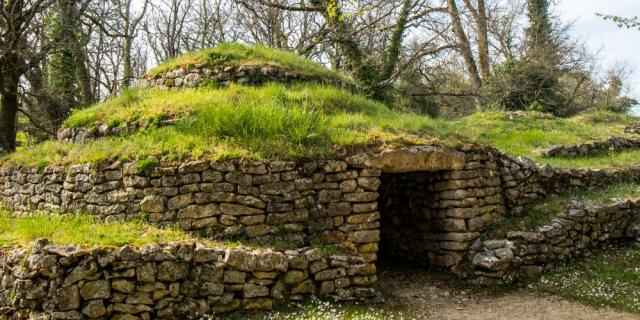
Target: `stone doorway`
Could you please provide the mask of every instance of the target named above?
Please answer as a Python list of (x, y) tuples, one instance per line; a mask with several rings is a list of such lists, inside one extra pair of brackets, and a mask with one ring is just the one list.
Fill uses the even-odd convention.
[(474, 242), (480, 237), (480, 233), (495, 221), (495, 218), (503, 214), (504, 203), (501, 191), (501, 182), (496, 172), (497, 165), (494, 158), (487, 154), (466, 153), (435, 147), (415, 147), (381, 154), (370, 160), (368, 164), (382, 171), (380, 193), (378, 205), (381, 216), (381, 236), (379, 258), (379, 263), (393, 262), (410, 263), (422, 266), (444, 268), (455, 272)]
[(434, 242), (433, 235), (436, 229), (433, 223), (434, 205), (437, 201), (437, 197), (430, 187), (437, 178), (439, 173), (427, 172), (411, 172), (409, 173), (383, 173), (381, 180), (379, 207), (381, 214), (380, 262), (384, 264), (394, 264), (404, 262), (429, 267), (430, 263), (429, 251), (437, 250), (437, 243)]

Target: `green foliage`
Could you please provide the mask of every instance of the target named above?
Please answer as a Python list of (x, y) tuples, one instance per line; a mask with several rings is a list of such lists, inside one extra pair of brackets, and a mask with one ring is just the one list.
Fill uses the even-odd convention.
[(528, 110), (552, 113), (558, 115), (562, 114), (565, 101), (556, 93), (558, 85), (558, 80), (554, 70), (547, 65), (536, 61), (514, 60), (505, 63), (495, 68), (494, 73), (490, 78), (485, 81), (482, 90), (482, 96), (488, 106), (499, 109), (512, 110)]
[[(105, 102), (96, 105), (92, 107), (75, 112), (63, 123), (63, 127), (70, 128), (87, 128), (102, 124), (108, 124), (112, 127), (122, 123), (132, 123), (140, 119), (139, 115), (143, 114), (146, 110), (135, 110), (139, 107), (144, 108), (138, 104), (143, 98), (148, 98), (149, 94), (144, 96), (142, 91), (133, 89), (124, 89), (120, 95)], [(150, 118), (141, 118), (147, 120)]]
[(616, 23), (619, 28), (635, 29), (639, 29), (640, 31), (640, 20), (637, 16), (635, 17), (624, 17), (612, 15), (605, 15), (600, 13), (596, 13), (596, 15), (601, 17), (605, 20), (608, 20), (613, 22)]
[(69, 112), (78, 102), (78, 92), (75, 83), (75, 74), (76, 70), (74, 60), (73, 52), (70, 47), (71, 45), (67, 37), (68, 27), (63, 24), (62, 8), (59, 8), (54, 14), (47, 19), (46, 28), (48, 38), (55, 44), (54, 48), (48, 58), (47, 78), (47, 86), (53, 98), (60, 104), (64, 111)]
[(529, 26), (526, 31), (527, 35), (527, 46), (529, 57), (536, 58), (549, 58), (543, 56), (551, 53), (552, 48), (550, 48), (552, 27), (549, 14), (550, 0), (527, 0), (527, 7), (529, 22)]
[(386, 305), (382, 306), (372, 305), (363, 305), (322, 301), (316, 298), (310, 298), (312, 299), (296, 303), (291, 303), (280, 306), (275, 310), (270, 312), (236, 312), (215, 317), (224, 320), (328, 320), (407, 320), (416, 318), (401, 310), (396, 310), (392, 307)]
[(50, 164), (95, 163), (112, 159), (125, 159), (130, 160), (165, 157), (173, 160), (203, 157), (213, 160), (222, 159), (283, 159), (332, 156), (337, 148), (347, 148), (355, 151), (366, 146), (383, 144), (404, 145), (430, 142), (438, 138), (442, 144), (454, 147), (462, 143), (471, 142), (491, 145), (512, 155), (529, 157), (541, 163), (549, 163), (563, 167), (615, 167), (637, 165), (639, 150), (585, 158), (542, 158), (537, 150), (557, 144), (572, 144), (615, 136), (628, 136), (621, 133), (623, 128), (634, 122), (633, 118), (603, 111), (570, 118), (557, 118), (550, 115), (534, 112), (511, 114), (496, 112), (482, 112), (454, 120), (435, 119), (415, 113), (389, 109), (385, 105), (349, 91), (321, 85), (302, 84), (292, 85), (272, 84), (261, 87), (247, 87), (235, 85), (225, 89), (186, 89), (178, 91), (156, 90), (137, 91), (82, 111), (72, 116), (67, 125), (96, 125), (113, 122), (124, 123), (163, 118), (176, 119), (173, 125), (162, 127), (151, 126), (136, 133), (90, 141), (80, 144), (65, 144), (49, 141), (0, 158), (3, 163), (36, 166), (43, 161)]
[(36, 239), (44, 237), (57, 244), (74, 244), (86, 247), (95, 245), (108, 246), (120, 246), (125, 244), (142, 245), (152, 243), (162, 243), (191, 240), (193, 238), (185, 233), (174, 229), (164, 228), (163, 229), (138, 222), (108, 222), (97, 221), (93, 217), (84, 215), (73, 215), (65, 216), (36, 214), (29, 216), (14, 218), (7, 211), (0, 211), (0, 245), (22, 245), (27, 246)]
[(136, 164), (136, 172), (140, 174), (148, 172), (153, 169), (159, 166), (159, 162), (156, 158), (148, 157), (150, 158), (146, 158), (138, 160)]

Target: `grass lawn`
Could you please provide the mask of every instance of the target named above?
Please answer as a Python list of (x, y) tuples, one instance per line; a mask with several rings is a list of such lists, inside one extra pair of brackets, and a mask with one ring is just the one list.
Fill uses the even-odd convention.
[(247, 65), (270, 66), (279, 67), (283, 69), (310, 76), (317, 76), (347, 83), (354, 83), (351, 79), (341, 73), (331, 70), (320, 64), (300, 56), (294, 53), (267, 47), (260, 45), (248, 45), (237, 43), (226, 43), (216, 47), (199, 51), (188, 53), (179, 57), (166, 61), (150, 71), (145, 77), (153, 77), (160, 74), (180, 68), (199, 67), (205, 66), (210, 67), (240, 66)]
[(539, 227), (548, 224), (559, 213), (565, 210), (571, 201), (576, 200), (581, 202), (590, 201), (597, 203), (605, 204), (612, 203), (614, 199), (627, 199), (640, 198), (640, 184), (634, 183), (624, 183), (616, 185), (610, 186), (603, 188), (594, 188), (557, 195), (552, 195), (548, 197), (534, 201), (525, 206), (523, 213), (521, 217), (513, 217), (507, 218), (493, 225), (487, 237), (503, 237), (507, 231), (534, 231)]
[(402, 311), (391, 310), (390, 308), (383, 305), (365, 305), (338, 303), (332, 303), (320, 300), (316, 298), (312, 298), (312, 300), (299, 303), (291, 303), (282, 307), (275, 311), (271, 312), (237, 313), (219, 316), (221, 320), (316, 320), (408, 320), (413, 318), (405, 315)]
[(560, 267), (553, 271), (544, 275), (540, 280), (533, 282), (530, 286), (541, 292), (553, 294), (588, 305), (596, 307), (609, 307), (634, 313), (640, 313), (640, 248), (636, 247), (619, 248), (613, 247), (591, 256)]
[(0, 211), (0, 246), (9, 245), (29, 246), (35, 239), (44, 237), (57, 244), (73, 244), (85, 247), (97, 245), (102, 246), (121, 246), (126, 244), (137, 245), (143, 245), (153, 243), (166, 243), (193, 240), (192, 236), (176, 229), (160, 228), (137, 222), (116, 222), (110, 223), (100, 222), (89, 216), (78, 216), (36, 215), (14, 218), (7, 211)]

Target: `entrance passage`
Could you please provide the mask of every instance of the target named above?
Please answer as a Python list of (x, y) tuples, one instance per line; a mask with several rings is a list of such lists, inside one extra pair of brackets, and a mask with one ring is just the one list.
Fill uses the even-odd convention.
[(381, 214), (381, 230), (380, 257), (382, 261), (386, 260), (390, 262), (407, 261), (426, 266), (430, 266), (429, 251), (438, 251), (437, 244), (429, 235), (433, 235), (435, 231), (432, 214), (435, 210), (431, 207), (437, 202), (436, 193), (432, 192), (430, 187), (438, 178), (439, 174), (431, 172), (413, 172), (409, 173), (386, 173), (382, 175), (380, 192), (379, 207)]
[(367, 164), (382, 170), (379, 204), (379, 210), (381, 214), (381, 236), (379, 257), (383, 263), (385, 258), (391, 261), (410, 261), (420, 265), (441, 267), (455, 271), (463, 260), (472, 244), (480, 237), (481, 232), (494, 223), (495, 219), (504, 214), (505, 208), (500, 178), (498, 174), (496, 159), (490, 154), (462, 153), (435, 147), (416, 147), (382, 154), (371, 159)]

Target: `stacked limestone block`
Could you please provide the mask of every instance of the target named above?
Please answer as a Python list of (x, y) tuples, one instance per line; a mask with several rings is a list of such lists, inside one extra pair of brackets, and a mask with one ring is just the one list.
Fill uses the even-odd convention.
[(637, 122), (629, 126), (624, 129), (624, 132), (630, 134), (640, 134), (640, 122)]
[(163, 164), (140, 172), (135, 163), (114, 163), (97, 168), (89, 165), (78, 165), (67, 168), (51, 166), (41, 171), (35, 168), (13, 167), (0, 169), (0, 199), (5, 208), (18, 212), (28, 212), (36, 210), (89, 213), (107, 221), (145, 218), (151, 223), (177, 226), (183, 230), (198, 231), (213, 238), (232, 236), (264, 241), (276, 240), (289, 242), (293, 245), (303, 245), (311, 243), (338, 244), (348, 243), (361, 252), (368, 262), (373, 264), (377, 258), (380, 218), (377, 203), (380, 171), (373, 169), (352, 169), (343, 161), (275, 162), (225, 162), (195, 161), (179, 165)]
[(349, 85), (340, 82), (318, 76), (303, 74), (273, 66), (228, 66), (217, 68), (213, 68), (205, 66), (200, 67), (180, 68), (150, 77), (143, 78), (136, 81), (134, 85), (139, 88), (151, 88), (170, 89), (191, 88), (200, 87), (206, 85), (215, 85), (221, 87), (225, 87), (232, 83), (257, 86), (272, 82), (284, 83), (301, 82), (312, 82), (329, 84), (340, 87)]
[(640, 239), (640, 200), (623, 200), (610, 205), (599, 205), (575, 203), (568, 207), (566, 212), (559, 213), (549, 225), (543, 226), (532, 232), (509, 232), (506, 239), (487, 240), (476, 245), (471, 252), (472, 264), (475, 269), (473, 275), (477, 283), (488, 285), (503, 281), (507, 282), (524, 275), (529, 276), (538, 274), (547, 269), (551, 268), (558, 262), (562, 262), (585, 255), (590, 251), (600, 248), (613, 241), (627, 239)]
[(542, 188), (548, 193), (563, 193), (573, 189), (582, 189), (588, 187), (604, 187), (624, 182), (640, 182), (640, 167), (635, 167), (611, 169), (604, 170), (598, 169), (556, 169), (546, 166), (541, 171), (539, 182)]
[(383, 252), (393, 256), (406, 258), (441, 267), (455, 269), (475, 239), (498, 218), (505, 214), (505, 203), (502, 194), (500, 178), (498, 174), (496, 157), (492, 154), (469, 152), (464, 169), (455, 171), (443, 171), (415, 174), (386, 174), (382, 176), (383, 185), (381, 203), (383, 214)]
[(50, 245), (42, 238), (31, 248), (3, 248), (0, 252), (0, 318), (17, 319), (196, 319), (206, 315), (224, 313), (240, 309), (251, 310), (267, 310), (283, 300), (299, 300), (314, 294), (339, 300), (364, 300), (375, 298), (377, 294), (368, 286), (376, 280), (368, 265), (360, 256), (340, 253), (327, 254), (317, 249), (305, 248), (281, 252), (269, 250), (255, 250), (242, 248), (222, 249), (196, 244), (151, 245), (140, 248), (128, 246), (115, 249), (107, 248), (82, 249), (71, 246)]
[(640, 139), (630, 139), (619, 137), (612, 137), (602, 141), (595, 141), (587, 143), (570, 145), (556, 145), (541, 151), (541, 155), (548, 157), (567, 157), (590, 156), (610, 152), (616, 152), (640, 148)]
[[(524, 158), (513, 158), (503, 155), (499, 155), (499, 173), (502, 180), (502, 192), (504, 195), (508, 215), (513, 216), (517, 216), (521, 215), (524, 205), (547, 194), (548, 190), (544, 190), (541, 180), (542, 173), (544, 169), (539, 168), (531, 160)], [(546, 169), (551, 170), (551, 175), (554, 175), (555, 169), (547, 166)]]
[[(152, 125), (150, 122), (144, 121), (143, 122), (125, 123), (118, 126), (110, 126), (107, 124), (101, 124), (86, 128), (83, 127), (79, 128), (61, 128), (57, 133), (57, 141), (64, 143), (83, 143), (89, 140), (113, 136), (118, 136), (126, 134), (132, 134), (140, 130), (148, 128)], [(171, 125), (175, 123), (175, 119), (166, 119), (153, 124), (155, 126), (163, 127)]]

